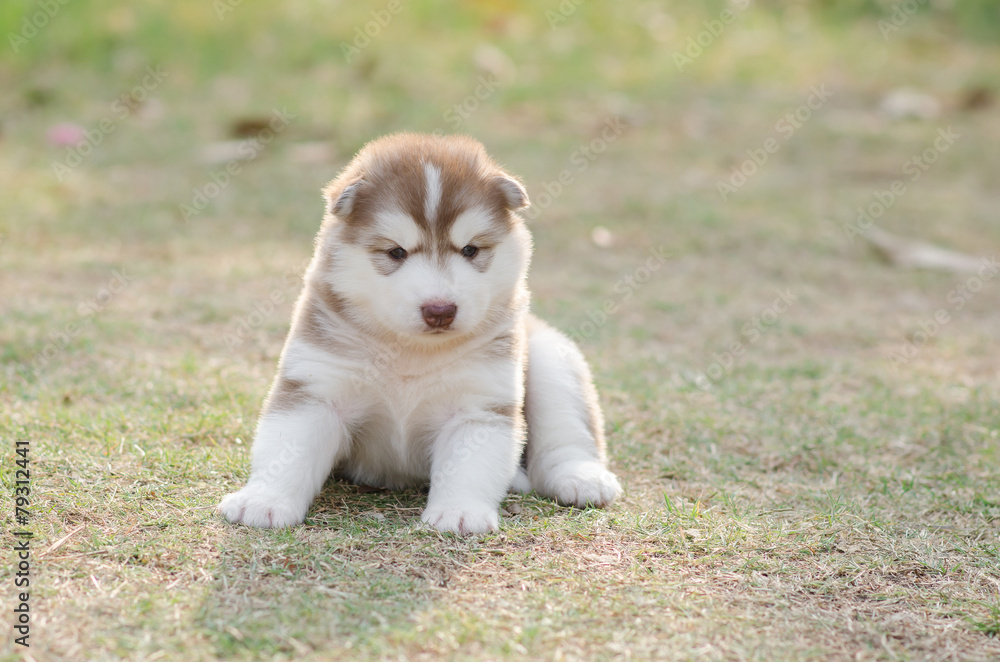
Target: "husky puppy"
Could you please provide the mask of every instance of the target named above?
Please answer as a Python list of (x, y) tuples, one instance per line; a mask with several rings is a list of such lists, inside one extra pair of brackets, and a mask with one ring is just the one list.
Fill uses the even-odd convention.
[(469, 535), (498, 529), (498, 506), (509, 490), (535, 491), (565, 505), (602, 507), (612, 503), (621, 491), (617, 478), (606, 469), (602, 414), (587, 364), (577, 347), (564, 335), (530, 315), (526, 279), (532, 247), (529, 231), (516, 212), (530, 204), (522, 184), (495, 165), (479, 142), (466, 138), (396, 133), (367, 144), (324, 192), (328, 205), (278, 367), (257, 426), (249, 480), (241, 490), (225, 497), (217, 509), (231, 522), (260, 527), (282, 527), (300, 524), (331, 470), (357, 483), (388, 488), (430, 484), (423, 521), (442, 531)]

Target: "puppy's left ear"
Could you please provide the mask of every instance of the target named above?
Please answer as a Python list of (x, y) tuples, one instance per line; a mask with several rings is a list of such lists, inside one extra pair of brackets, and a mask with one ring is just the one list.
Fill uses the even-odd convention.
[(524, 188), (520, 182), (505, 174), (496, 177), (496, 182), (503, 194), (506, 201), (506, 208), (510, 211), (515, 211), (526, 208), (530, 205), (530, 201)]

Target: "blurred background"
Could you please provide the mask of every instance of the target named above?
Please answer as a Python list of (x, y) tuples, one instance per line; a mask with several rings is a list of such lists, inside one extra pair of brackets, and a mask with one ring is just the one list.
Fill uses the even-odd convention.
[[(988, 268), (974, 292), (956, 293), (1000, 247), (999, 5), (988, 0), (879, 2), (493, 2), (449, 4), (427, 1), (246, 3), (235, 0), (134, 2), (5, 2), (0, 10), (0, 113), (0, 262), (4, 394), (14, 414), (61, 399), (116, 403), (157, 392), (176, 408), (235, 396), (252, 413), (266, 389), (322, 211), (319, 189), (370, 139), (397, 130), (471, 134), (526, 184), (535, 206), (526, 213), (537, 243), (531, 281), (537, 310), (572, 335), (596, 364), (610, 398), (649, 404), (675, 393), (743, 392), (763, 374), (838, 379), (841, 370), (872, 371), (885, 387), (954, 378), (962, 387), (996, 381), (997, 290)], [(222, 439), (249, 424), (250, 415), (198, 433)], [(950, 318), (929, 333), (924, 329), (940, 309)], [(239, 382), (235, 395), (219, 385)]]
[[(855, 361), (897, 379), (946, 374), (974, 381), (995, 379), (996, 289), (985, 279), (968, 298), (954, 292), (1000, 244), (998, 118), (1000, 6), (986, 0), (909, 2), (493, 2), (450, 4), (426, 1), (245, 3), (231, 0), (132, 3), (6, 2), (0, 10), (0, 87), (0, 182), (0, 242), (5, 390), (14, 411), (35, 398), (115, 398), (154, 389), (166, 370), (192, 379), (166, 382), (181, 396), (232, 370), (257, 381), (240, 397), (260, 398), (274, 362), (323, 207), (318, 192), (367, 140), (400, 130), (471, 133), (526, 184), (535, 206), (526, 213), (538, 243), (532, 279), (537, 309), (575, 337), (604, 372), (611, 392), (655, 395), (664, 384), (706, 391), (740, 369), (815, 371)], [(951, 315), (938, 333), (914, 336), (940, 308)], [(793, 307), (755, 323), (783, 290)]]
[[(877, 658), (890, 640), (934, 656), (945, 638), (967, 659), (995, 657), (997, 624), (996, 549), (1000, 366), (1000, 3), (990, 0), (615, 1), (578, 0), (446, 2), (423, 0), (245, 2), (241, 0), (3, 0), (0, 20), (0, 437), (31, 440), (37, 470), (35, 532), (66, 547), (44, 562), (42, 619), (48, 652), (75, 660), (88, 651), (196, 651), (204, 659), (260, 649), (298, 655), (302, 646), (368, 646), (372, 657), (417, 646), (446, 655), (478, 639), (499, 656), (515, 641), (550, 659), (561, 641), (537, 635), (541, 613), (581, 643), (582, 659), (626, 631), (643, 658), (666, 633), (688, 632), (692, 658), (707, 640), (722, 641), (720, 658), (822, 656), (857, 645)], [(400, 130), (471, 134), (524, 183), (535, 205), (525, 215), (537, 243), (531, 275), (535, 311), (575, 337), (592, 364), (606, 411), (611, 465), (624, 481), (627, 496), (612, 512), (571, 512), (525, 496), (504, 513), (511, 523), (486, 551), (412, 530), (423, 495), (366, 495), (332, 482), (311, 511), (310, 526), (288, 532), (249, 532), (225, 526), (211, 514), (216, 502), (245, 479), (255, 418), (271, 380), (323, 208), (319, 191), (366, 141)], [(534, 567), (522, 588), (490, 579), (490, 589), (525, 615), (523, 638), (484, 596), (483, 578), (505, 577)], [(766, 584), (778, 604), (819, 604), (820, 617), (792, 611), (784, 627), (756, 591)], [(711, 613), (688, 584), (665, 591), (663, 581), (710, 580)], [(854, 621), (826, 615), (827, 595), (850, 596)], [(588, 555), (600, 539), (610, 546), (596, 562), (557, 551), (572, 542)], [(360, 605), (314, 591), (317, 582), (347, 589)], [(506, 548), (528, 549), (546, 563), (505, 560)], [(919, 581), (878, 574), (905, 561)], [(265, 618), (247, 594), (278, 606)], [(14, 455), (8, 449), (0, 474), (9, 485)], [(551, 579), (558, 573), (581, 582), (564, 590)], [(411, 609), (427, 622), (412, 630)]]

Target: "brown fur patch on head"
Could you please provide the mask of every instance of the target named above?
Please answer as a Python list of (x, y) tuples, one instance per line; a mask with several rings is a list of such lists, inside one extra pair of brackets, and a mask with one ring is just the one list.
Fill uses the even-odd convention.
[[(402, 133), (388, 136), (368, 143), (337, 178), (324, 189), (330, 211), (325, 223), (344, 222), (342, 240), (348, 243), (359, 243), (378, 212), (400, 211), (410, 216), (421, 231), (421, 246), (406, 248), (431, 249), (440, 255), (463, 248), (452, 246), (449, 235), (451, 227), (462, 212), (479, 206), (490, 215), (498, 233), (505, 234), (518, 219), (512, 212), (527, 205), (527, 195), (520, 183), (502, 170), (487, 154), (482, 144), (466, 136), (442, 136)], [(440, 174), (440, 200), (435, 204), (434, 218), (427, 218), (425, 205), (428, 187), (427, 165), (437, 169)]]

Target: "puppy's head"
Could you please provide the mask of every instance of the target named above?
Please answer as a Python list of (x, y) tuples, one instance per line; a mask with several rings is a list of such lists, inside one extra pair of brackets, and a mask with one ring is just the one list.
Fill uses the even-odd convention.
[(501, 170), (487, 155), (482, 145), (471, 138), (397, 134), (368, 143), (339, 177), (324, 190), (329, 207), (318, 249), (327, 252), (323, 277), (326, 285), (343, 301), (346, 314), (377, 331), (423, 342), (433, 342), (472, 333), (526, 305), (525, 279), (531, 252), (530, 235), (515, 211), (528, 206), (528, 196), (519, 182)]

